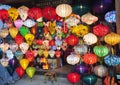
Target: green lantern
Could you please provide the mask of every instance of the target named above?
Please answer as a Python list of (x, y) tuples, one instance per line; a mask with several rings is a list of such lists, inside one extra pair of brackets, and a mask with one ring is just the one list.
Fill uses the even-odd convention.
[(108, 54), (109, 50), (106, 46), (100, 45), (99, 46), (95, 46), (93, 49), (94, 52), (97, 56), (102, 57), (106, 56)]

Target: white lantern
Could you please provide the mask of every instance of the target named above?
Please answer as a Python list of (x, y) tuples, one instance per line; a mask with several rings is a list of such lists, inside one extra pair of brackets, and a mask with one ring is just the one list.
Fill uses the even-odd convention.
[(49, 53), (50, 57), (53, 58), (55, 54), (55, 51), (54, 50), (50, 50)]
[(101, 65), (97, 65), (99, 66), (95, 66), (94, 71), (95, 74), (100, 77), (105, 77), (107, 75), (108, 71), (108, 70), (105, 66)]
[(66, 4), (61, 4), (56, 7), (56, 11), (57, 15), (61, 17), (65, 17), (69, 16), (72, 12), (72, 7), (70, 5)]
[(93, 33), (89, 33), (85, 35), (84, 35), (83, 39), (85, 43), (85, 44), (90, 45), (95, 44), (97, 42), (97, 38), (96, 35), (93, 34)]
[(67, 59), (67, 63), (73, 65), (77, 64), (80, 60), (80, 58), (75, 54), (69, 54), (71, 55), (67, 56), (66, 61)]
[(20, 47), (20, 48), (24, 55), (26, 53), (29, 47), (29, 46), (26, 42), (22, 42), (24, 43), (21, 43), (19, 47)]

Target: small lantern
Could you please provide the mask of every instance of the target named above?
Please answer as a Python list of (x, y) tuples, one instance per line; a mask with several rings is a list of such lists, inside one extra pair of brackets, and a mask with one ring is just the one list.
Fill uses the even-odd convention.
[(30, 46), (26, 43), (24, 42), (22, 43), (21, 43), (19, 47), (20, 47), (20, 48), (24, 55), (26, 53), (29, 47)]
[(111, 12), (107, 12), (105, 15), (105, 20), (110, 23), (116, 22), (116, 11), (109, 11)]
[(0, 59), (0, 62), (3, 67), (7, 67), (9, 63), (9, 59), (5, 58), (1, 58), (3, 59)]
[(61, 55), (61, 52), (62, 51), (59, 50), (55, 51), (55, 54), (58, 59)]
[(56, 11), (57, 15), (61, 17), (65, 17), (69, 16), (72, 12), (72, 7), (70, 5), (66, 4), (61, 4), (56, 7)]
[(8, 29), (2, 28), (4, 29), (0, 30), (0, 37), (5, 38), (9, 33)]

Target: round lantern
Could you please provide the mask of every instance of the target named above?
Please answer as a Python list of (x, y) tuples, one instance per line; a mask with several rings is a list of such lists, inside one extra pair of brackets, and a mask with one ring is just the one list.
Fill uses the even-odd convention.
[(76, 36), (74, 35), (69, 35), (66, 39), (66, 43), (67, 41), (68, 45), (74, 46), (78, 44), (79, 40), (80, 39)]
[(61, 17), (65, 17), (69, 16), (72, 12), (72, 7), (70, 5), (66, 4), (61, 4), (56, 7), (56, 11), (57, 15)]
[(105, 15), (105, 20), (110, 23), (115, 22), (116, 22), (116, 11), (109, 11), (111, 12), (107, 12)]
[(56, 13), (55, 8), (49, 6), (42, 9), (42, 11), (43, 17), (49, 20), (57, 18), (56, 17)]
[(93, 33), (89, 33), (85, 35), (84, 35), (83, 39), (86, 44), (89, 45), (95, 44), (97, 42), (97, 38)]
[(95, 46), (93, 49), (94, 52), (97, 56), (102, 57), (106, 56), (109, 52), (109, 50), (106, 46), (100, 45), (99, 46)]
[(81, 44), (77, 44), (79, 45), (74, 46), (74, 52), (77, 54), (83, 55), (88, 52), (88, 50), (87, 45)]
[(70, 72), (72, 73), (68, 73), (67, 78), (68, 81), (74, 84), (75, 83), (79, 82), (80, 78), (80, 75), (74, 72)]
[(104, 41), (108, 44), (111, 45), (115, 45), (119, 43), (120, 41), (120, 35), (112, 32), (108, 34), (104, 37)]
[(86, 54), (83, 56), (84, 60), (85, 63), (90, 65), (95, 64), (98, 60), (96, 55), (91, 53), (87, 53), (89, 54)]
[(4, 9), (0, 9), (0, 20), (4, 20), (8, 19), (8, 15), (9, 17), (8, 11)]
[(100, 36), (105, 36), (109, 31), (109, 30), (108, 26), (101, 24), (94, 26), (93, 29), (93, 33), (96, 35), (102, 37)]
[(79, 63), (80, 58), (75, 54), (71, 54), (67, 56), (66, 60), (68, 64), (74, 65), (78, 63)]
[(108, 71), (106, 67), (102, 65), (99, 65), (94, 67), (94, 72), (97, 76), (101, 77), (105, 77), (107, 75)]
[(115, 55), (111, 54), (107, 56), (104, 58), (105, 65), (106, 64), (110, 66), (116, 66), (120, 64), (120, 57), (119, 57)]

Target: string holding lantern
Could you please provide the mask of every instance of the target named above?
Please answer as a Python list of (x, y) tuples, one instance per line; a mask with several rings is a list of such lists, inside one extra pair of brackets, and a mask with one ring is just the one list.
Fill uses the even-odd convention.
[(98, 36), (101, 37), (106, 35), (109, 31), (109, 30), (108, 26), (101, 24), (99, 24), (93, 27), (93, 33)]
[(61, 4), (56, 7), (56, 11), (57, 15), (61, 17), (65, 17), (69, 16), (72, 12), (72, 7), (68, 4)]
[(105, 20), (110, 23), (112, 23), (116, 22), (116, 11), (110, 11), (106, 13), (105, 16)]

